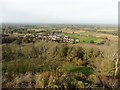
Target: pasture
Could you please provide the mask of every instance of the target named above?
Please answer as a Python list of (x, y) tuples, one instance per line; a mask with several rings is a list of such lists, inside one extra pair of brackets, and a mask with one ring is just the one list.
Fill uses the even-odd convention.
[(92, 36), (85, 36), (77, 34), (65, 34), (63, 35), (68, 36), (72, 38), (76, 38), (80, 40), (80, 42), (89, 43), (92, 41), (94, 41), (96, 43), (100, 43), (102, 40), (102, 38), (100, 38)]

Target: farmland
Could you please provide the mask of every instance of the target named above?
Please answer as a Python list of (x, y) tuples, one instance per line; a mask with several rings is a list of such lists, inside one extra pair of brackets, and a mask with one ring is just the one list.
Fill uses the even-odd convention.
[[(113, 32), (117, 32), (115, 27), (108, 26), (104, 26), (76, 25), (38, 25), (18, 25), (14, 24), (16, 25), (3, 25), (2, 42), (1, 47), (2, 45), (2, 85), (3, 87), (22, 88), (61, 88), (59, 89), (68, 88), (74, 88), (72, 89), (81, 88), (105, 88), (109, 89), (116, 88), (118, 83), (118, 79), (119, 73), (115, 74), (116, 70), (116, 62), (118, 58), (118, 36)], [(107, 30), (109, 31), (104, 31)]]
[(101, 42), (102, 40), (103, 39), (91, 36), (85, 36), (74, 34), (65, 34), (63, 35), (68, 36), (73, 38), (77, 38), (82, 42), (86, 43), (90, 43), (90, 41), (93, 41), (97, 43)]

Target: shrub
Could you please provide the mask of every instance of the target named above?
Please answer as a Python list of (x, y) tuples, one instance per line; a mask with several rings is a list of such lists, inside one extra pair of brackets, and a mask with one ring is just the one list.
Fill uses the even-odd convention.
[(3, 74), (7, 73), (12, 75), (13, 74), (23, 73), (30, 72), (34, 73), (42, 71), (42, 67), (38, 65), (39, 64), (34, 62), (37, 60), (14, 60), (16, 61), (4, 62), (2, 68), (3, 68), (2, 73), (3, 71)]
[(15, 41), (16, 39), (17, 41), (17, 37), (11, 36), (7, 37), (2, 37), (2, 43), (11, 43)]
[(90, 42), (91, 43), (95, 43), (92, 39)]

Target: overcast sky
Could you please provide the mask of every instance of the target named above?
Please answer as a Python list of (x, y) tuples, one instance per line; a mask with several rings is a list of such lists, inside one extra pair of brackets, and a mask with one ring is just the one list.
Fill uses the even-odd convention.
[(1, 10), (0, 14), (2, 17), (2, 22), (16, 22), (23, 23), (21, 22), (34, 23), (75, 23), (82, 24), (80, 23), (99, 24), (117, 24), (118, 20), (118, 1), (120, 0), (0, 0), (0, 6)]

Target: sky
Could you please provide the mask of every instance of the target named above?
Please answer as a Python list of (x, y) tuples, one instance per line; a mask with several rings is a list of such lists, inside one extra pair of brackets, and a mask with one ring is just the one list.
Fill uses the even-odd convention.
[(120, 0), (0, 0), (0, 15), (2, 22), (15, 23), (71, 23), (80, 24), (84, 23), (95, 24), (117, 24), (118, 22), (118, 1)]

